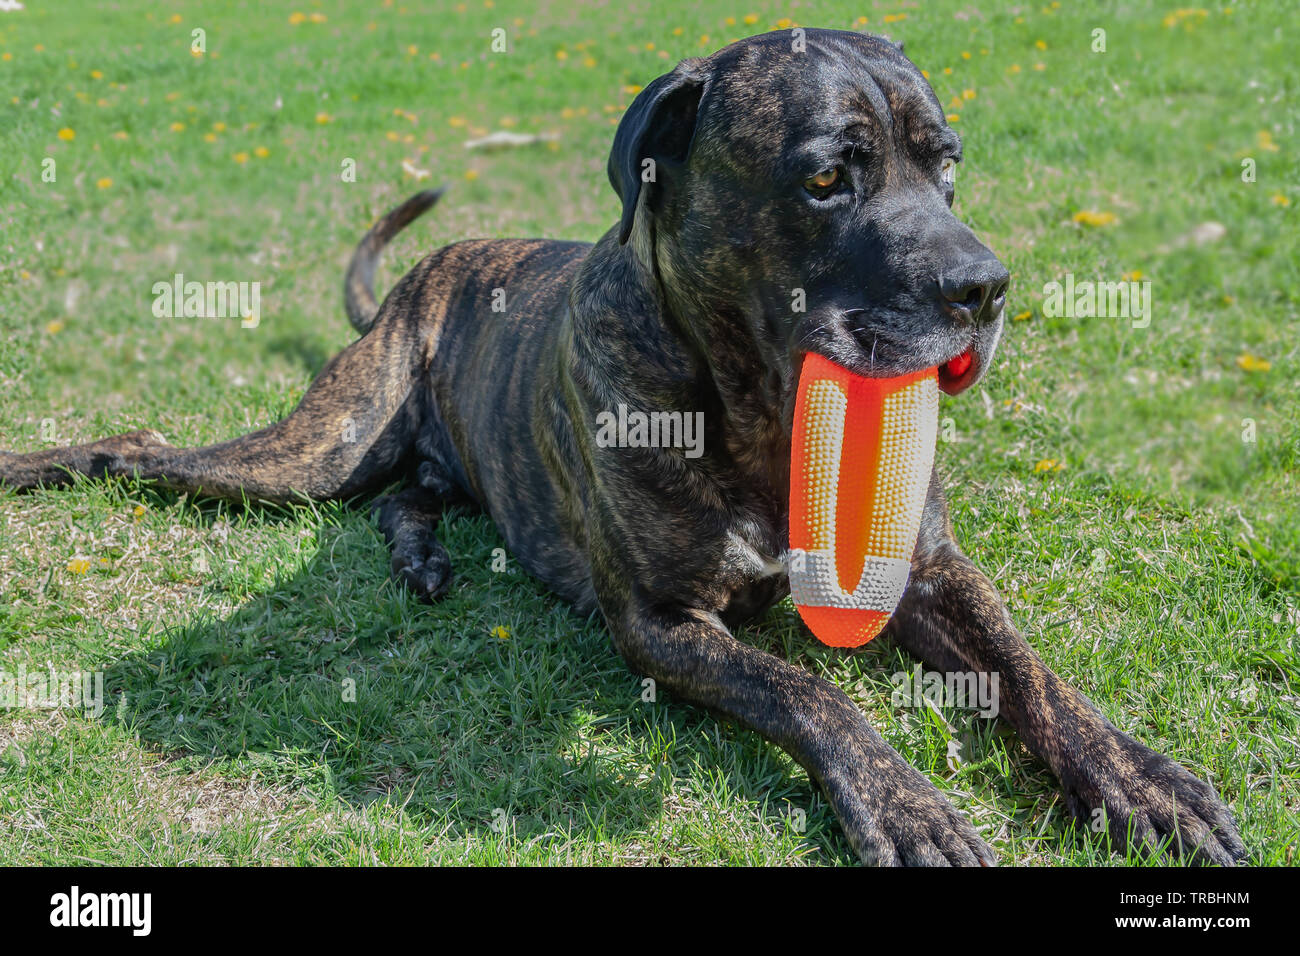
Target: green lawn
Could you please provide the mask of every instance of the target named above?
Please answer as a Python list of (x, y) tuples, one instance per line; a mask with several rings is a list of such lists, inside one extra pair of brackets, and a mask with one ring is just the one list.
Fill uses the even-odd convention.
[[(1300, 66), (1283, 33), (1296, 5), (1260, 1), (1179, 13), (1174, 2), (972, 6), (968, 1), (789, 4), (667, 0), (650, 5), (514, 2), (29, 2), (0, 19), (0, 447), (22, 451), (151, 425), (177, 445), (223, 440), (286, 415), (328, 357), (352, 339), (341, 309), (341, 274), (354, 243), (374, 217), (418, 188), (450, 182), (444, 202), (397, 240), (380, 272), (382, 288), (433, 247), (468, 236), (540, 235), (594, 241), (618, 215), (604, 166), (615, 123), (636, 90), (679, 60), (784, 22), (889, 32), (928, 74), (965, 143), (956, 208), (1013, 271), (1006, 336), (986, 382), (943, 407), (954, 439), (939, 446), (960, 539), (1003, 590), (1015, 618), (1045, 657), (1123, 729), (1210, 779), (1231, 806), (1257, 863), (1295, 863), (1300, 695), (1300, 245), (1297, 241)], [(387, 581), (388, 553), (363, 509), (240, 510), (119, 484), (82, 483), (72, 491), (0, 496), (0, 670), (103, 670), (108, 705), (98, 719), (66, 710), (0, 709), (0, 863), (852, 863), (834, 816), (796, 764), (757, 737), (664, 697), (648, 705), (597, 623), (580, 620), (523, 574), (492, 571), (498, 535), (484, 518), (453, 511), (442, 532), (459, 574), (449, 599), (420, 606)], [(890, 675), (914, 664), (884, 640), (850, 656), (818, 645), (783, 604), (743, 637), (826, 676), (852, 694), (888, 739), (971, 817), (1006, 864), (1125, 864), (1099, 837), (1070, 829), (1053, 779), (1012, 736), (954, 708), (944, 718), (890, 706)], [(262, 321), (155, 318), (150, 288), (178, 271), (193, 279), (262, 282)], [(1043, 284), (1065, 278), (1118, 280), (1136, 272), (1152, 283), (1153, 321), (1045, 317)], [(467, 153), (462, 142), (495, 129), (558, 134), (553, 145), (489, 154)], [(947, 735), (967, 738), (965, 766), (946, 766)], [(495, 27), (507, 31), (508, 53), (490, 52)], [(192, 30), (204, 29), (205, 55), (191, 54)], [(1106, 30), (1106, 53), (1092, 52), (1094, 28)]]

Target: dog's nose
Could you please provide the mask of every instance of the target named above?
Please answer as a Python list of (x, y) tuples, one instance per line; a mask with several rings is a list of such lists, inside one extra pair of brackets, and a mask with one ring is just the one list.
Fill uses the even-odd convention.
[(971, 263), (966, 263), (941, 274), (938, 281), (940, 291), (950, 312), (961, 321), (981, 323), (993, 320), (1002, 309), (1009, 280), (1009, 271), (995, 258), (984, 258)]

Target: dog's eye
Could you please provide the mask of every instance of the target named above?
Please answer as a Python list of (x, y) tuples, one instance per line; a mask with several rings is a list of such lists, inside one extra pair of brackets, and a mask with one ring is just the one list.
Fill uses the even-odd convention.
[(956, 161), (951, 156), (943, 160), (940, 171), (942, 182), (949, 186), (955, 186), (956, 170)]
[(837, 167), (825, 170), (805, 180), (803, 185), (808, 192), (818, 198), (825, 198), (831, 194), (841, 182), (841, 170)]

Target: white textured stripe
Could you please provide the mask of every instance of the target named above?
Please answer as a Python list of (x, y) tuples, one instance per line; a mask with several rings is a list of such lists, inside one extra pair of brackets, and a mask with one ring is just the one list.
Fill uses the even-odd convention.
[(788, 554), (791, 595), (795, 604), (810, 607), (832, 607), (876, 611), (892, 614), (901, 598), (910, 575), (910, 562), (894, 558), (866, 556), (858, 584), (853, 592), (846, 592), (839, 585), (834, 555), (828, 551), (793, 549)]

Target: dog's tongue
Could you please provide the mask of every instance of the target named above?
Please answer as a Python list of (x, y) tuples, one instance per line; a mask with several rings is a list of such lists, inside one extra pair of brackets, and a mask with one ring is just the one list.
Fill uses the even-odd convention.
[(954, 378), (959, 378), (964, 375), (971, 365), (973, 360), (971, 350), (968, 349), (945, 364), (945, 371)]

